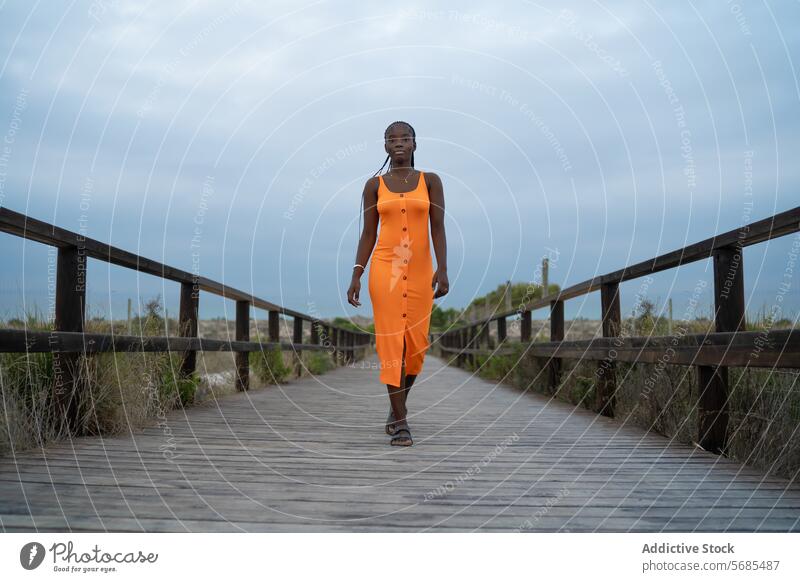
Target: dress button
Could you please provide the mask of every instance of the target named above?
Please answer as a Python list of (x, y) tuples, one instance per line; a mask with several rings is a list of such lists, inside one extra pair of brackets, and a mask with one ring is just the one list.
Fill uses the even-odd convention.
[(408, 260), (404, 260), (404, 263), (408, 263)]
[(403, 227), (402, 229), (403, 231), (407, 231), (407, 227)]
[(400, 193), (400, 196), (403, 197), (404, 195), (404, 193)]
[(406, 280), (407, 278), (406, 274), (405, 276), (404, 274), (403, 279)]
[(405, 209), (401, 209), (401, 213), (405, 213), (407, 211)]
[(406, 314), (404, 313), (403, 312), (402, 317), (406, 317)]
[(407, 293), (403, 293), (403, 297), (406, 297), (407, 295)]

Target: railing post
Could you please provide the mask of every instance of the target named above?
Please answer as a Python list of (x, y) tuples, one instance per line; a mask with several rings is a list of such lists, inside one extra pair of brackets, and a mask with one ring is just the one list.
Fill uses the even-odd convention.
[(507, 336), (507, 332), (506, 319), (505, 317), (501, 317), (497, 319), (497, 324), (498, 344), (502, 344), (506, 340)]
[[(85, 316), (85, 293), (86, 255), (75, 246), (58, 248), (54, 322), (54, 331), (84, 332)], [(85, 378), (80, 372), (81, 354), (53, 351), (54, 384), (53, 388), (59, 432), (65, 429), (71, 434), (76, 434), (80, 400), (85, 386)]]
[[(564, 305), (562, 300), (554, 300), (550, 302), (550, 342), (561, 342), (564, 338)], [(560, 378), (562, 358), (551, 357), (549, 364), (549, 384), (552, 395), (556, 393), (560, 382)]]
[(458, 351), (457, 361), (458, 365), (462, 367), (466, 365), (466, 355), (463, 351), (466, 346), (466, 328), (462, 328), (456, 332), (456, 339)]
[(319, 345), (320, 342), (319, 337), (319, 330), (320, 324), (319, 320), (311, 320), (310, 341), (311, 345)]
[(492, 349), (493, 345), (490, 332), (490, 324), (491, 322), (487, 320), (482, 323), (482, 327), (480, 331), (481, 338), (477, 347), (481, 347), (483, 344), (487, 349)]
[[(179, 336), (184, 337), (198, 337), (198, 329), (199, 290), (195, 283), (182, 282), (181, 286), (179, 308)], [(180, 371), (182, 377), (189, 377), (196, 371), (196, 351), (192, 350), (188, 350), (183, 353)]]
[[(273, 343), (280, 343), (280, 312), (276, 310), (268, 310), (268, 342)], [(276, 349), (277, 349), (280, 358), (283, 358), (283, 354), (279, 345)]]
[(275, 310), (270, 310), (268, 313), (268, 336), (269, 342), (280, 342), (279, 316), (279, 311)]
[(348, 358), (351, 363), (355, 361), (355, 332), (348, 332)]
[[(466, 350), (471, 348), (472, 328), (468, 326), (463, 332), (463, 341), (464, 349)], [(464, 363), (467, 367), (471, 362), (471, 355), (465, 352), (464, 357)]]
[(347, 361), (352, 362), (355, 358), (355, 353), (353, 350), (353, 332), (348, 330), (347, 335)]
[[(295, 315), (293, 322), (293, 344), (303, 344), (303, 319)], [(297, 356), (297, 373), (298, 377), (302, 375), (302, 350), (295, 347), (294, 352)]]
[[(236, 321), (235, 336), (237, 341), (250, 341), (250, 302), (246, 300), (236, 300)], [(236, 352), (235, 360), (236, 362), (236, 379), (235, 386), (237, 391), (245, 391), (249, 389), (249, 352)], [(263, 358), (263, 353), (258, 355)]]
[(531, 312), (530, 310), (526, 310), (522, 312), (521, 325), (521, 342), (531, 342), (531, 337), (532, 325)]
[[(616, 362), (610, 358), (605, 360), (601, 360), (598, 366), (598, 380), (596, 384), (596, 399), (595, 406), (596, 412), (609, 417), (614, 417), (616, 383), (615, 374)], [(621, 326), (621, 314), (618, 283), (605, 283), (601, 285), (601, 305), (603, 337), (618, 337)]]
[[(478, 345), (479, 341), (479, 332), (477, 324), (469, 327), (469, 342), (468, 347), (475, 350)], [(469, 358), (470, 364), (473, 369), (476, 365), (477, 359), (477, 355), (474, 353), (470, 353)]]
[(331, 335), (331, 327), (326, 323), (322, 325), (322, 334), (321, 339), (323, 345), (328, 344), (327, 347), (331, 348), (331, 355), (334, 356), (334, 362), (335, 360), (335, 349), (333, 343), (333, 339)]
[[(746, 330), (742, 247), (737, 245), (716, 250), (713, 255), (714, 268), (715, 332), (734, 332)], [(705, 449), (720, 455), (724, 452), (727, 442), (728, 409), (727, 405), (728, 393), (728, 368), (723, 366), (698, 366), (699, 397), (698, 406), (698, 443)]]
[(351, 342), (350, 341), (351, 332), (348, 330), (342, 330), (342, 343), (344, 354), (344, 359), (345, 363), (350, 363)]

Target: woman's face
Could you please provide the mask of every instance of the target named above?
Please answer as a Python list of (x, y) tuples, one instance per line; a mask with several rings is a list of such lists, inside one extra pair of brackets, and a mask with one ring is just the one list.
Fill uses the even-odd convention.
[(416, 144), (411, 132), (407, 126), (403, 124), (397, 124), (390, 129), (385, 140), (385, 151), (390, 155), (393, 166), (409, 165), (411, 154), (416, 150)]

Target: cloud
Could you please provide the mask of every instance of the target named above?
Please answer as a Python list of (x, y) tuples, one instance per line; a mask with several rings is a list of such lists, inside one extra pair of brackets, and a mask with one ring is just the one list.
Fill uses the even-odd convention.
[[(418, 131), (417, 165), (444, 177), (452, 265), (463, 262), (463, 273), (444, 303), (461, 306), (496, 286), (495, 273), (511, 273), (524, 280), (545, 245), (575, 258), (552, 278), (567, 285), (591, 276), (599, 266), (619, 269), (627, 256), (640, 259), (738, 225), (742, 218), (743, 153), (752, 149), (757, 218), (794, 206), (799, 177), (787, 153), (797, 151), (798, 86), (792, 57), (799, 52), (798, 6), (721, 3), (652, 6), (628, 0), (609, 6), (572, 3), (553, 9), (530, 3), (432, 2), (396, 5), (312, 2), (176, 2), (166, 4), (98, 0), (62, 7), (6, 2), (0, 9), (2, 132), (11, 120), (15, 95), (27, 90), (28, 102), (6, 164), (2, 204), (69, 227), (79, 224), (81, 195), (89, 179), (95, 188), (89, 214), (96, 236), (187, 269), (193, 264), (187, 248), (206, 177), (214, 176), (215, 190), (203, 234), (204, 274), (268, 297), (312, 297), (322, 314), (342, 314), (345, 281), (353, 258), (362, 186), (383, 161), (382, 131), (391, 120), (408, 119)], [(483, 278), (484, 267), (469, 261), (490, 261), (493, 273)], [(2, 275), (19, 279), (18, 263)], [(330, 157), (336, 161), (320, 174), (317, 170)], [(278, 289), (274, 272), (283, 268)], [(355, 147), (340, 160), (335, 154)]]

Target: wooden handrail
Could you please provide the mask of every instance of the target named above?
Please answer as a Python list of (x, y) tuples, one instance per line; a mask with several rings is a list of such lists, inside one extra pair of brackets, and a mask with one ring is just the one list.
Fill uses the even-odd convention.
[(298, 317), (306, 321), (311, 321), (315, 319), (310, 315), (287, 308), (224, 284), (135, 254), (111, 245), (44, 222), (5, 208), (0, 208), (0, 231), (58, 248), (71, 247), (81, 248), (88, 257), (171, 281), (195, 285), (198, 289), (227, 299), (248, 301), (253, 307), (278, 313), (290, 317)]
[(560, 291), (526, 303), (513, 310), (501, 312), (474, 322), (469, 322), (447, 330), (455, 331), (472, 327), (480, 322), (487, 322), (527, 312), (549, 307), (555, 301), (562, 301), (578, 297), (601, 289), (602, 284), (617, 284), (701, 260), (712, 258), (714, 251), (738, 244), (745, 247), (800, 231), (800, 206), (795, 208), (748, 225), (745, 230), (736, 229), (612, 272), (578, 283)]
[[(336, 358), (350, 361), (355, 359), (355, 350), (371, 344), (371, 335), (322, 322), (319, 318), (284, 307), (221, 283), (153, 260), (5, 208), (0, 208), (0, 231), (58, 248), (54, 331), (37, 331), (0, 329), (0, 352), (50, 352), (54, 353), (55, 396), (60, 418), (74, 430), (77, 417), (75, 393), (86, 388), (76, 384), (80, 381), (76, 369), (77, 358), (82, 354), (110, 351), (180, 351), (183, 355), (181, 371), (185, 376), (193, 373), (196, 366), (196, 352), (206, 350), (236, 352), (236, 386), (240, 391), (249, 389), (249, 352), (275, 348), (299, 351), (332, 350)], [(85, 332), (86, 258), (92, 258), (139, 272), (180, 283), (179, 337), (145, 337)], [(198, 338), (198, 312), (200, 290), (236, 301), (236, 341)], [(249, 342), (250, 307), (267, 310), (269, 314), (268, 342)], [(294, 317), (292, 342), (280, 342), (279, 315)], [(302, 344), (303, 321), (311, 322), (311, 344)]]
[[(745, 331), (745, 313), (742, 248), (800, 231), (800, 206), (693, 244), (582, 282), (536, 300), (523, 303), (515, 310), (502, 312), (454, 327), (432, 336), (443, 352), (456, 353), (456, 364), (475, 363), (476, 355), (494, 353), (513, 353), (505, 349), (496, 350), (481, 348), (480, 343), (489, 343), (489, 324), (496, 319), (499, 342), (507, 340), (506, 319), (514, 315), (521, 315), (520, 341), (528, 345), (524, 352), (546, 361), (550, 391), (554, 393), (559, 389), (562, 358), (598, 361), (594, 408), (600, 414), (614, 416), (616, 389), (615, 362), (652, 363), (663, 362), (664, 355), (669, 354), (666, 364), (697, 366), (699, 387), (698, 444), (709, 450), (722, 454), (727, 444), (728, 366), (800, 368), (800, 332), (788, 330)], [(708, 258), (714, 258), (714, 332), (690, 335), (650, 337), (621, 337), (620, 283)], [(603, 338), (564, 342), (564, 301), (599, 290), (601, 295), (601, 319)], [(546, 307), (550, 308), (550, 342), (531, 343), (531, 311)]]

